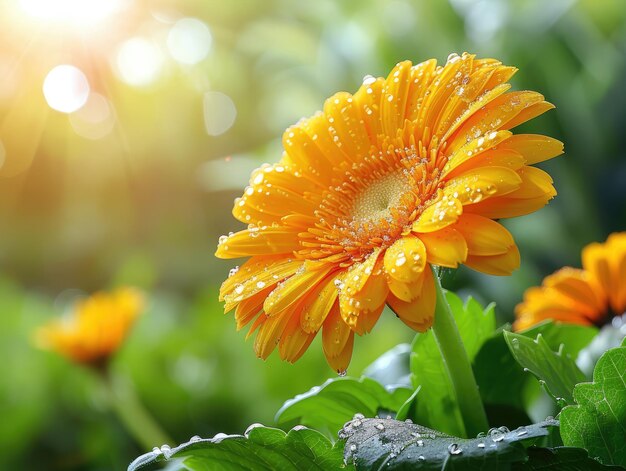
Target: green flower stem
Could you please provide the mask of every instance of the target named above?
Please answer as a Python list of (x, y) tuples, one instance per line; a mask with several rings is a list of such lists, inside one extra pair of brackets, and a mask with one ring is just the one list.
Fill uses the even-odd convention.
[(489, 427), (485, 411), (466, 351), (449, 305), (446, 299), (437, 273), (433, 267), (433, 275), (435, 280), (436, 294), (436, 308), (433, 329), (433, 333), (440, 350), (454, 390), (468, 436), (475, 436), (479, 433), (487, 431)]
[(133, 389), (132, 385), (128, 379), (116, 376), (107, 371), (103, 377), (103, 384), (111, 406), (114, 410), (129, 433), (137, 442), (147, 450), (166, 444), (173, 444), (173, 442), (144, 407)]

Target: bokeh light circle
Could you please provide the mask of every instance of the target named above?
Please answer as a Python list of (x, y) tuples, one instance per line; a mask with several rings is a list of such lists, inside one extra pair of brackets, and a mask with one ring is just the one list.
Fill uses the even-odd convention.
[(89, 139), (99, 139), (104, 137), (110, 133), (113, 129), (115, 124), (115, 115), (111, 104), (105, 97), (97, 93), (92, 93), (84, 106), (79, 110), (69, 116), (70, 123), (75, 132), (82, 137)]
[(163, 67), (164, 60), (161, 51), (156, 44), (144, 38), (136, 37), (125, 41), (118, 51), (116, 59), (117, 70), (119, 75), (122, 80), (130, 85), (139, 87), (149, 85), (155, 82), (160, 75)]
[(168, 49), (172, 57), (177, 61), (184, 64), (191, 65), (198, 63), (207, 57), (212, 43), (212, 35), (207, 25), (203, 22), (194, 18), (185, 18), (176, 22), (169, 32), (167, 40)]
[(212, 136), (217, 136), (223, 134), (231, 128), (235, 121), (237, 113), (235, 105), (230, 97), (220, 92), (213, 91), (205, 93), (203, 105), (204, 109), (204, 115), (205, 129), (207, 133)]
[(47, 75), (44, 81), (43, 88), (43, 93), (47, 103), (53, 109), (65, 113), (71, 113), (78, 110), (86, 103), (89, 96), (90, 88), (87, 78), (81, 70), (72, 65), (60, 65), (53, 68)]

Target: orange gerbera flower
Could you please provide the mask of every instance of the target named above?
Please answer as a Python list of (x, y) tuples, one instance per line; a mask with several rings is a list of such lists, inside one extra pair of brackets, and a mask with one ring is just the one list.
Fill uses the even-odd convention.
[(614, 316), (625, 314), (626, 308), (626, 233), (613, 233), (604, 244), (591, 243), (582, 250), (582, 261), (583, 269), (565, 267), (546, 277), (543, 281), (542, 286), (529, 288), (524, 295), (524, 301), (517, 306), (515, 311), (517, 318), (514, 325), (515, 330), (522, 330), (548, 319), (570, 323), (602, 326)]
[(78, 363), (101, 365), (117, 350), (127, 334), (137, 316), (141, 313), (144, 303), (143, 297), (137, 290), (129, 288), (121, 288), (111, 293), (97, 293), (77, 304), (68, 319), (56, 320), (38, 330), (36, 337), (38, 344), (43, 348), (55, 351)]
[(519, 253), (510, 233), (493, 219), (523, 215), (539, 209), (556, 194), (549, 175), (531, 165), (562, 153), (561, 142), (541, 135), (513, 134), (510, 129), (554, 107), (541, 94), (531, 91), (509, 92), (507, 81), (518, 70), (491, 59), (476, 59), (472, 54), (452, 55), (442, 67), (433, 59), (414, 66), (408, 61), (397, 64), (386, 79), (367, 76), (356, 94), (341, 92), (326, 100), (323, 111), (288, 128), (283, 136), (284, 154), (279, 164), (262, 166), (253, 173), (243, 196), (235, 201), (233, 215), (250, 226), (246, 229), (220, 239), (216, 255), (222, 258), (252, 257), (223, 283), (220, 293), (227, 312), (234, 308), (238, 329), (254, 320), (249, 333), (259, 330), (254, 344), (257, 355), (265, 359), (278, 344), (281, 358), (293, 362), (299, 358), (321, 328), (324, 352), (331, 367), (343, 372), (351, 359), (354, 335), (370, 332), (386, 304), (410, 327), (423, 332), (432, 325), (435, 306), (435, 287), (429, 264), (456, 268), (460, 262), (485, 273), (506, 275), (519, 266)]

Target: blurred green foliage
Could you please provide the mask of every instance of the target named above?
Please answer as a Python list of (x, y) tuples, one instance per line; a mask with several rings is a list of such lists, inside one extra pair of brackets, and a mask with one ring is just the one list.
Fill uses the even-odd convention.
[[(496, 278), (460, 269), (450, 288), (469, 291), (483, 303), (496, 301), (499, 320), (509, 320), (524, 290), (561, 265), (580, 266), (580, 247), (626, 227), (626, 89), (626, 4), (619, 0), (492, 0), (408, 1), (359, 0), (306, 2), (245, 0), (239, 1), (136, 1), (120, 41), (132, 36), (147, 36), (162, 48), (173, 18), (193, 16), (208, 24), (213, 40), (208, 58), (194, 66), (180, 66), (167, 58), (162, 75), (152, 85), (137, 89), (117, 79), (110, 64), (119, 44), (112, 43), (81, 56), (77, 47), (45, 34), (20, 43), (14, 24), (0, 29), (0, 58), (33, 79), (22, 81), (10, 96), (0, 96), (0, 117), (9, 116), (14, 96), (27, 93), (45, 109), (40, 87), (46, 70), (70, 60), (88, 70), (92, 87), (112, 102), (117, 120), (113, 132), (95, 142), (74, 134), (65, 114), (50, 111), (41, 137), (24, 128), (23, 140), (40, 139), (35, 156), (23, 172), (3, 179), (0, 188), (0, 267), (0, 304), (5, 319), (0, 333), (3, 370), (0, 380), (0, 441), (5, 445), (0, 460), (1, 469), (121, 469), (143, 450), (128, 436), (107, 405), (99, 379), (89, 371), (33, 347), (32, 332), (40, 324), (63, 311), (74, 290), (89, 292), (124, 283), (138, 286), (149, 292), (151, 304), (113, 364), (114, 374), (134, 384), (142, 401), (177, 442), (221, 432), (240, 433), (252, 422), (271, 423), (282, 402), (333, 375), (324, 362), (318, 338), (297, 365), (284, 364), (274, 357), (262, 363), (235, 328), (232, 315), (222, 316), (216, 288), (235, 262), (215, 260), (212, 255), (218, 235), (242, 227), (229, 215), (233, 199), (240, 194), (253, 167), (280, 159), (280, 134), (289, 125), (321, 108), (324, 98), (339, 90), (355, 91), (365, 74), (384, 75), (400, 60), (420, 61), (435, 57), (443, 62), (450, 52), (470, 51), (520, 68), (513, 80), (514, 88), (540, 90), (557, 108), (519, 130), (547, 134), (566, 142), (566, 155), (543, 165), (553, 177), (559, 196), (546, 208), (533, 215), (505, 222), (520, 246), (523, 267), (511, 277)], [(351, 371), (359, 372), (386, 349), (413, 338), (407, 327), (386, 313), (373, 333), (357, 341)], [(203, 95), (214, 90), (230, 96), (238, 112), (233, 128), (219, 136), (208, 136), (203, 123)], [(50, 47), (27, 47), (42, 40)]]

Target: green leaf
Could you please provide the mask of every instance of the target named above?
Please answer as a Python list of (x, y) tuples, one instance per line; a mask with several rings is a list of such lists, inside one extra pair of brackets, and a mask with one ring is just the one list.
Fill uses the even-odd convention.
[(473, 366), (475, 377), (483, 400), (485, 404), (503, 405), (523, 408), (522, 391), (528, 378), (519, 367), (504, 338), (503, 331), (499, 329), (485, 342), (476, 357)]
[(531, 471), (535, 470), (546, 471), (597, 471), (622, 470), (623, 468), (615, 466), (606, 466), (589, 457), (585, 449), (570, 447), (542, 448), (535, 447), (530, 447), (527, 449), (528, 457), (528, 461), (524, 463), (515, 463), (512, 468), (515, 471)]
[(405, 420), (408, 418), (417, 416), (417, 398), (420, 391), (421, 387), (418, 387), (411, 395), (402, 405), (396, 414), (396, 420)]
[(521, 366), (536, 376), (549, 394), (560, 404), (564, 401), (569, 404), (573, 403), (572, 392), (576, 384), (585, 380), (584, 374), (579, 370), (574, 361), (569, 355), (564, 354), (562, 346), (554, 353), (540, 333), (535, 340), (525, 336), (504, 331), (504, 336), (515, 359)]
[(319, 432), (303, 427), (295, 427), (287, 433), (279, 429), (266, 427), (257, 424), (249, 427), (243, 435), (231, 435), (219, 434), (211, 439), (195, 438), (173, 449), (162, 447), (139, 457), (129, 465), (128, 471), (144, 469), (160, 462), (176, 460), (188, 471), (273, 470), (299, 471), (306, 469), (332, 470), (345, 469), (342, 459), (342, 442), (333, 444)]
[(574, 324), (548, 320), (522, 331), (518, 332), (521, 335), (535, 339), (540, 333), (552, 350), (558, 350), (562, 343), (564, 353), (568, 354), (575, 358), (582, 349), (589, 345), (589, 344), (598, 333), (598, 328), (591, 326), (585, 326)]
[(276, 415), (277, 424), (294, 421), (327, 433), (334, 437), (345, 423), (358, 413), (368, 416), (373, 416), (382, 411), (398, 411), (403, 404), (413, 393), (411, 389), (403, 387), (387, 389), (371, 378), (363, 377), (359, 379), (349, 377), (328, 379), (324, 384), (285, 402)]
[(344, 450), (344, 458), (347, 463), (354, 464), (357, 470), (387, 469), (394, 470), (416, 469), (429, 470), (486, 470), (511, 469), (511, 463), (526, 461), (527, 456), (525, 443), (548, 434), (548, 427), (558, 427), (558, 422), (553, 419), (511, 431), (505, 428), (492, 429), (486, 436), (472, 439), (464, 439), (450, 436), (415, 424), (388, 419), (355, 419), (345, 425), (340, 434), (340, 438), (347, 438)]
[[(414, 389), (421, 388), (416, 406), (417, 415), (413, 419), (418, 422), (430, 427), (455, 435), (464, 436), (465, 431), (452, 386), (432, 331), (417, 335), (413, 343), (413, 353), (411, 357), (411, 367)], [(495, 316), (493, 303), (484, 309), (470, 297), (464, 305), (457, 295), (448, 291), (446, 295), (470, 360), (472, 361), (486, 339), (490, 337), (495, 329)]]
[(591, 457), (597, 457), (603, 464), (614, 464), (626, 467), (626, 340), (620, 347), (609, 350), (600, 358), (594, 370), (592, 383), (583, 383), (576, 386), (573, 394), (575, 401), (578, 405), (565, 407), (560, 414), (562, 423), (561, 434), (565, 445), (583, 447), (587, 449)]

